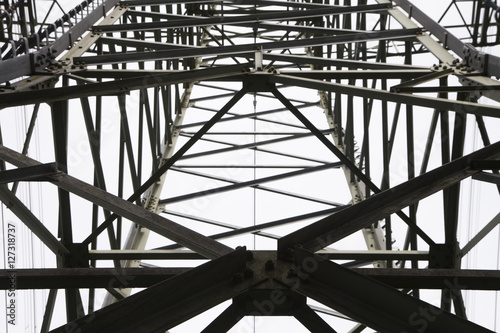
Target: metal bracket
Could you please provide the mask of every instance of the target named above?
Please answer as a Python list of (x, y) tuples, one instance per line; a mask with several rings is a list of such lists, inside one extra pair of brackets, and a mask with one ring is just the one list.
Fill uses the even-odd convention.
[(53, 175), (59, 172), (58, 168), (56, 163), (51, 163), (47, 164), (43, 164), (39, 165), (8, 170), (0, 172), (0, 184), (12, 182), (23, 181), (40, 181), (45, 180), (44, 176), (45, 177)]
[(463, 64), (468, 67), (484, 75), (487, 71), (488, 58), (488, 54), (477, 50), (470, 44), (465, 44), (463, 51)]
[(89, 258), (90, 258), (89, 254), (88, 245), (79, 243), (74, 243), (72, 244), (65, 244), (70, 253), (62, 256), (61, 261), (62, 267), (73, 268), (89, 268)]
[(429, 268), (446, 268), (450, 269), (455, 268), (460, 268), (461, 251), (457, 243), (454, 249), (447, 244), (436, 244), (430, 247), (429, 256)]

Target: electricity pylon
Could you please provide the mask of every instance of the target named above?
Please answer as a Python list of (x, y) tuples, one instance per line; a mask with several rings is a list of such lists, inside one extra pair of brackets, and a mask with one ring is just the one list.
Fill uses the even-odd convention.
[[(12, 21), (19, 5), (4, 11), (4, 39), (15, 38), (12, 22), (24, 27), (21, 39), (7, 40), (2, 49), (0, 105), (2, 112), (0, 158), (2, 162), (0, 199), (18, 220), (11, 228), (28, 228), (49, 252), (46, 267), (4, 267), (3, 290), (49, 290), (38, 326), (42, 332), (175, 332), (276, 331), (276, 325), (294, 332), (491, 332), (493, 315), (477, 312), (478, 303), (495, 302), (500, 279), (498, 268), (498, 208), (500, 140), (498, 132), (500, 58), (479, 48), (498, 44), (498, 6), (492, 1), (451, 2), (442, 18), (433, 19), (433, 8), (422, 8), (405, 0), (351, 1), (254, 1), (86, 0), (54, 23), (29, 30), (22, 20)], [(40, 213), (32, 209), (21, 189), (39, 186)], [(7, 242), (23, 253), (20, 238), (10, 237)], [(21, 132), (15, 122), (20, 116), (27, 118)]]

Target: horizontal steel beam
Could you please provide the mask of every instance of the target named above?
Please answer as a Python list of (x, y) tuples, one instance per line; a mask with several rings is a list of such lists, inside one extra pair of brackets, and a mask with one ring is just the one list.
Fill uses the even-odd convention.
[(475, 180), (477, 180), (494, 184), (500, 185), (500, 175), (492, 173), (481, 172), (476, 174), (471, 177)]
[[(146, 288), (193, 269), (194, 268), (181, 267), (167, 268), (160, 267), (156, 268), (66, 268), (0, 270), (0, 290), (7, 290), (12, 288), (11, 284), (15, 279), (16, 289), (50, 289), (73, 288)], [(471, 270), (449, 269), (389, 269), (353, 268), (352, 271), (396, 288), (409, 289), (439, 289), (452, 287), (458, 290), (500, 290), (500, 272), (496, 270)], [(262, 262), (261, 267), (266, 263)]]
[(208, 262), (174, 277), (164, 281), (117, 302), (51, 331), (51, 333), (61, 333), (66, 332), (73, 327), (77, 327), (81, 333), (97, 332), (120, 332), (124, 333), (151, 332), (163, 332), (242, 292), (250, 287), (252, 279), (244, 280), (247, 257), (245, 248), (240, 248), (220, 258)]
[[(48, 59), (53, 59), (72, 46), (75, 41), (82, 35), (88, 31), (88, 29), (104, 16), (106, 15), (106, 10), (113, 8), (120, 0), (106, 0), (88, 15), (72, 26), (72, 28), (60, 36), (53, 42), (38, 51), (17, 56), (11, 59), (5, 59), (0, 62), (0, 82), (5, 82), (19, 77), (31, 75), (33, 73), (34, 61), (42, 56)], [(35, 39), (37, 35), (32, 35), (30, 39)]]
[[(75, 194), (121, 216), (126, 218), (155, 232), (161, 235), (185, 246), (203, 255), (208, 258), (214, 258), (229, 253), (232, 249), (207, 237), (147, 210), (128, 201), (113, 195), (101, 189), (86, 183), (64, 173), (59, 173), (58, 175), (50, 177), (50, 181), (55, 185), (62, 189)], [(40, 164), (37, 161), (18, 153), (3, 146), (0, 146), (0, 159), (10, 163), (18, 167), (34, 166)]]
[(55, 163), (50, 163), (48, 164), (42, 164), (34, 166), (22, 168), (13, 169), (0, 172), (0, 184), (12, 182), (25, 181), (39, 181), (46, 180), (45, 177), (58, 173), (57, 164)]
[(254, 57), (254, 52), (261, 49), (266, 51), (308, 47), (323, 45), (330, 45), (359, 42), (374, 40), (387, 40), (415, 38), (419, 32), (419, 29), (401, 29), (399, 30), (391, 30), (371, 32), (354, 33), (336, 36), (308, 38), (285, 41), (277, 41), (254, 44), (256, 43), (213, 47), (191, 48), (142, 52), (134, 52), (107, 54), (94, 56), (76, 57), (72, 59), (75, 64), (81, 64), (90, 65), (120, 63), (161, 60), (193, 58), (212, 55), (216, 56), (231, 55), (245, 57)]
[(89, 250), (89, 260), (176, 260), (205, 259), (201, 254), (188, 250)]
[(50, 269), (30, 269), (0, 270), (0, 289), (7, 290), (11, 288), (9, 278), (15, 279), (16, 289), (52, 289), (75, 288), (130, 288), (134, 287), (141, 288), (149, 287), (155, 284), (190, 270), (192, 268), (87, 268), (54, 268)]
[(442, 269), (381, 269), (360, 268), (352, 270), (358, 273), (369, 277), (398, 289), (441, 289), (450, 288), (456, 290), (500, 290), (500, 271), (496, 270)]
[(309, 71), (291, 70), (279, 70), (280, 75), (281, 74), (300, 77), (312, 79), (329, 80), (351, 80), (374, 79), (397, 79), (408, 80), (422, 76), (431, 72), (430, 70), (421, 70), (413, 68), (415, 69), (399, 70), (388, 70), (390, 69), (382, 70), (313, 70)]
[(286, 54), (264, 53), (263, 56), (265, 60), (279, 61), (298, 64), (311, 65), (326, 67), (339, 67), (368, 69), (391, 70), (430, 70), (427, 68), (410, 65), (398, 64), (389, 64), (381, 62), (371, 62), (358, 60), (340, 59), (333, 59), (310, 56), (294, 55)]
[(33, 91), (5, 93), (0, 94), (0, 108), (62, 100), (94, 96), (111, 95), (130, 92), (128, 91), (166, 85), (170, 85), (230, 76), (240, 74), (245, 69), (246, 65), (234, 65), (179, 72), (151, 75), (146, 72), (141, 76), (120, 80), (57, 88), (45, 89)]
[(425, 107), (435, 109), (455, 111), (455, 112), (494, 117), (500, 117), (500, 107), (469, 102), (443, 99), (444, 98), (437, 98), (393, 93), (381, 90), (354, 86), (304, 78), (293, 77), (286, 75), (268, 75), (271, 82), (297, 86), (323, 91), (328, 91), (352, 96), (356, 96), (366, 98), (371, 98), (384, 101)]
[(469, 60), (468, 65), (472, 65), (472, 67), (479, 67), (474, 65), (473, 59), (479, 57), (483, 56), (484, 60), (483, 68), (475, 68), (482, 71), (484, 70), (484, 74), (489, 77), (492, 76), (500, 77), (500, 57), (490, 54), (480, 54), (483, 53), (468, 46), (448, 30), (431, 18), (411, 2), (407, 0), (394, 0), (394, 3), (410, 14), (412, 18), (418, 22), (441, 42), (445, 48), (449, 48), (464, 60)]
[(387, 10), (392, 5), (388, 4), (377, 4), (375, 5), (347, 6), (323, 6), (317, 9), (313, 9), (296, 11), (283, 11), (276, 13), (268, 13), (240, 16), (221, 16), (206, 18), (199, 18), (191, 20), (180, 20), (140, 23), (135, 23), (116, 25), (100, 25), (93, 28), (97, 32), (117, 32), (134, 31), (151, 30), (175, 28), (181, 28), (202, 26), (221, 25), (228, 25), (238, 23), (250, 23), (263, 21), (276, 20), (282, 21), (289, 20), (302, 20), (329, 15), (336, 15), (367, 12), (378, 12)]
[(367, 226), (388, 216), (432, 194), (466, 178), (479, 171), (471, 169), (471, 161), (477, 159), (492, 159), (500, 157), (500, 142), (498, 142), (465, 156), (392, 188), (374, 195), (367, 199), (341, 211), (320, 220), (283, 237), (278, 242), (279, 256), (285, 258), (290, 255), (289, 251), (299, 244), (309, 251), (317, 251)]
[[(204, 259), (204, 257), (194, 251), (186, 250), (178, 250), (175, 249), (171, 250), (89, 250), (89, 260), (177, 260)], [(369, 261), (384, 260), (429, 260), (429, 255), (428, 251), (405, 251), (367, 250), (350, 251), (332, 250), (320, 250), (315, 253), (331, 260), (365, 260)], [(268, 227), (281, 225), (299, 220), (298, 218), (290, 218), (289, 222), (285, 220), (280, 220), (273, 222), (260, 224), (256, 226), (255, 230), (259, 230)], [(267, 251), (257, 251), (260, 252), (269, 252)]]

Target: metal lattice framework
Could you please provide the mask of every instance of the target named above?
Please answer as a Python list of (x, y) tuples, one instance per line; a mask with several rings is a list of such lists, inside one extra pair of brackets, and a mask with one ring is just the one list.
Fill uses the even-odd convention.
[[(3, 44), (0, 63), (1, 177), (0, 198), (10, 219), (33, 234), (47, 252), (45, 264), (23, 264), (1, 270), (3, 290), (17, 290), (47, 290), (37, 332), (176, 332), (277, 331), (276, 325), (297, 332), (490, 332), (500, 314), (477, 311), (480, 305), (496, 299), (500, 284), (497, 230), (500, 157), (500, 83), (500, 58), (478, 47), (494, 47), (499, 43), (498, 7), (494, 1), (452, 1), (436, 21), (409, 0), (307, 1), (259, 0), (209, 1), (135, 0), (85, 0), (53, 24), (38, 23), (32, 2), (0, 2)], [(36, 209), (26, 191), (35, 187), (44, 205)], [(17, 252), (20, 258), (24, 246), (18, 243)]]

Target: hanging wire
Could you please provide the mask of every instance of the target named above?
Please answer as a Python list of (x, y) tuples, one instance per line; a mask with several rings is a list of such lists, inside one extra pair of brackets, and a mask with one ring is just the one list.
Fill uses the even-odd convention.
[[(495, 307), (494, 326), (494, 331), (496, 331), (497, 333), (498, 325), (497, 327), (499, 314), (498, 312), (498, 308), (499, 290), (495, 291)], [(497, 257), (497, 265), (496, 269), (499, 270), (500, 268), (500, 227), (498, 232), (498, 236)]]
[[(255, 186), (253, 189), (253, 225), (256, 226), (256, 218), (257, 208), (256, 193), (257, 189)], [(253, 118), (253, 139), (254, 145), (256, 142), (257, 119), (255, 115)], [(256, 93), (254, 93), (253, 100), (253, 110), (254, 114), (256, 114), (257, 108), (257, 104)], [(257, 150), (253, 148), (253, 161), (255, 167), (257, 164)], [(253, 246), (256, 250), (256, 239), (257, 235), (253, 233)], [(253, 329), (254, 333), (255, 333), (256, 329), (256, 320), (254, 315), (253, 320)], [(256, 178), (256, 168), (253, 168), (253, 180), (257, 179)]]

